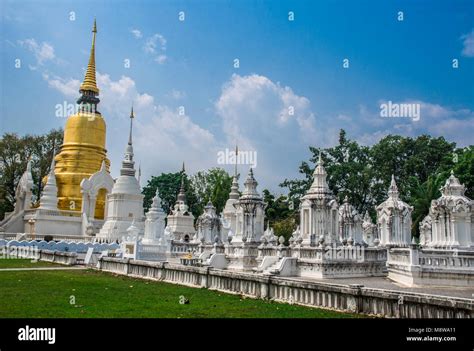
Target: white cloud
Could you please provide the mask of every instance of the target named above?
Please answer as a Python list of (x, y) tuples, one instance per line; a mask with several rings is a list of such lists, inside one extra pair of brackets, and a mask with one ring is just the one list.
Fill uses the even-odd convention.
[(131, 29), (131, 31), (130, 31), (136, 39), (139, 39), (143, 37), (143, 36), (140, 30), (138, 29)]
[[(276, 185), (286, 177), (294, 177), (300, 161), (305, 158), (308, 144), (321, 146), (328, 140), (323, 131), (316, 129), (316, 118), (310, 107), (310, 101), (305, 97), (295, 94), (290, 87), (284, 87), (264, 76), (255, 74), (244, 76), (234, 74), (228, 82), (223, 86), (221, 94), (215, 103), (215, 110), (221, 121), (227, 147), (232, 148), (237, 142), (241, 150), (257, 151), (258, 163), (257, 174), (265, 179), (264, 186), (271, 186), (276, 190)], [(246, 173), (245, 167), (242, 172)]]
[(396, 101), (400, 103), (414, 103), (420, 105), (420, 118), (417, 122), (409, 118), (381, 118), (379, 108), (380, 104), (383, 100), (378, 101), (372, 111), (364, 107), (359, 110), (359, 114), (355, 116), (354, 122), (344, 127), (350, 134), (349, 136), (359, 141), (364, 144), (373, 144), (377, 142), (384, 136), (391, 134), (399, 134), (405, 136), (415, 137), (422, 134), (427, 134), (437, 137), (443, 136), (449, 141), (454, 141), (460, 146), (471, 145), (473, 141), (472, 132), (474, 129), (474, 111), (467, 109), (456, 109), (438, 104), (415, 99), (407, 99), (402, 101)]
[[(122, 76), (115, 81), (110, 75), (97, 72), (97, 83), (100, 90), (100, 96), (101, 101), (98, 108), (107, 122), (107, 143), (108, 155), (111, 161), (113, 175), (118, 174), (128, 134), (129, 123), (128, 119), (131, 106), (133, 105), (135, 114), (134, 143), (135, 159), (141, 163), (142, 173), (142, 179), (148, 179), (152, 175), (156, 175), (162, 172), (170, 172), (179, 171), (183, 160), (191, 172), (216, 166), (216, 155), (219, 148), (213, 134), (197, 124), (186, 114), (180, 115), (178, 111), (168, 106), (157, 105), (153, 96), (147, 93), (139, 93), (134, 80), (127, 76)], [(45, 74), (44, 78), (50, 86), (67, 96), (77, 98), (80, 81), (71, 79), (67, 80)]]
[(148, 38), (147, 39), (144, 46), (144, 50), (146, 53), (155, 54), (160, 50), (162, 51), (166, 51), (166, 45), (167, 41), (165, 37), (162, 35), (158, 33), (157, 33), (152, 36)]
[(166, 62), (167, 58), (167, 56), (162, 54), (158, 55), (154, 60), (160, 64), (164, 64)]
[(230, 139), (270, 139), (277, 138), (283, 132), (287, 132), (297, 126), (298, 133), (293, 135), (298, 138), (302, 138), (306, 141), (314, 140), (316, 131), (315, 124), (315, 117), (310, 108), (310, 102), (306, 97), (298, 96), (288, 87), (283, 87), (278, 83), (273, 82), (265, 76), (257, 75), (242, 76), (234, 74), (229, 81), (223, 87), (221, 95), (215, 104), (216, 112), (222, 119), (224, 131)]
[(166, 94), (166, 97), (169, 97), (173, 99), (178, 100), (182, 99), (186, 97), (186, 92), (175, 89), (172, 89), (170, 93)]
[(78, 97), (79, 93), (80, 84), (81, 84), (79, 80), (73, 79), (63, 79), (57, 76), (51, 77), (48, 73), (43, 73), (43, 80), (47, 81), (49, 86), (63, 94), (65, 97), (73, 99)]
[(166, 47), (167, 41), (165, 37), (162, 34), (157, 33), (147, 38), (143, 47), (144, 52), (154, 56), (154, 61), (159, 64), (163, 64), (167, 61), (168, 57), (163, 53), (166, 51)]
[(468, 57), (474, 57), (474, 29), (472, 29), (470, 33), (462, 35), (460, 40), (463, 40), (463, 46), (462, 55)]
[(19, 45), (25, 48), (33, 53), (36, 59), (38, 65), (43, 65), (47, 61), (51, 61), (55, 59), (54, 47), (50, 44), (46, 42), (38, 43), (35, 39), (31, 38), (32, 39), (18, 40)]

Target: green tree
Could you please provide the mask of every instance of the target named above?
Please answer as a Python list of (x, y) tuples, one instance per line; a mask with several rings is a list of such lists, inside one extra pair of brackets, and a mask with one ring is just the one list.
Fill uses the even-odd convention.
[[(338, 198), (339, 202), (347, 195), (350, 201), (362, 215), (367, 211), (375, 218), (375, 207), (386, 199), (392, 173), (395, 177), (400, 194), (403, 200), (412, 205), (418, 201), (417, 217), (426, 213), (426, 205), (420, 205), (424, 201), (430, 201), (435, 191), (430, 189), (441, 174), (449, 175), (449, 170), (454, 169), (461, 182), (467, 186), (466, 196), (473, 198), (474, 164), (473, 147), (455, 150), (455, 143), (448, 142), (442, 137), (434, 138), (430, 136), (423, 135), (413, 138), (389, 134), (371, 147), (361, 146), (356, 142), (348, 139), (345, 130), (340, 130), (338, 146), (321, 150), (325, 168), (328, 173), (328, 183), (330, 188)], [(303, 196), (311, 184), (314, 167), (310, 167), (308, 162), (302, 162), (298, 173), (305, 175), (303, 179), (290, 180), (286, 179), (280, 186), (288, 188), (289, 197), (298, 200)], [(315, 164), (319, 156), (319, 149), (310, 146), (312, 156), (309, 162)], [(433, 180), (427, 181), (432, 176)]]
[(294, 218), (287, 218), (285, 219), (279, 220), (273, 223), (272, 226), (273, 227), (275, 236), (279, 237), (282, 236), (285, 238), (285, 243), (288, 244), (291, 236), (296, 227), (295, 221)]
[(197, 205), (198, 213), (201, 214), (209, 201), (211, 201), (216, 208), (217, 213), (222, 212), (231, 190), (232, 178), (224, 169), (218, 168), (213, 168), (207, 171), (200, 171), (191, 177), (191, 182), (197, 198)]
[(189, 208), (196, 219), (199, 214), (197, 203), (197, 198), (191, 183), (186, 174), (181, 171), (174, 173), (163, 173), (159, 176), (152, 176), (150, 180), (148, 180), (147, 185), (142, 189), (142, 193), (144, 196), (144, 206), (145, 212), (149, 210), (152, 200), (156, 193), (157, 188), (162, 202), (162, 206), (165, 213), (169, 213), (176, 201), (180, 189), (182, 176), (184, 179), (184, 184), (186, 197)]
[(41, 195), (43, 186), (42, 181), (45, 176), (49, 173), (53, 154), (59, 152), (60, 145), (62, 144), (63, 132), (60, 128), (59, 130), (53, 130), (43, 135), (31, 135), (19, 136), (14, 133), (5, 133), (0, 140), (0, 218), (4, 217), (5, 212), (13, 211), (15, 199), (15, 193), (19, 180), (26, 169), (27, 162), (30, 158), (32, 162), (32, 174), (34, 182), (33, 192), (34, 198), (38, 201)]
[[(418, 186), (413, 188), (412, 197), (411, 202), (414, 208), (412, 215), (412, 236), (419, 237), (419, 223), (425, 218), (429, 211), (431, 205), (431, 201), (437, 198), (441, 195), (439, 190), (442, 185), (445, 181), (447, 177), (446, 173), (437, 176), (433, 175), (428, 177), (428, 180), (421, 184), (418, 182)], [(414, 177), (414, 183), (419, 181)]]
[(456, 150), (456, 156), (453, 157), (454, 166), (453, 169), (454, 173), (458, 178), (462, 184), (466, 185), (466, 196), (470, 198), (470, 199), (474, 199), (474, 146), (471, 146), (461, 149)]
[(267, 205), (265, 212), (265, 216), (267, 223), (269, 222), (271, 227), (275, 222), (290, 218), (294, 218), (295, 214), (295, 209), (291, 210), (289, 204), (288, 197), (281, 195), (275, 199), (275, 196), (267, 189), (263, 189), (263, 197), (264, 201)]

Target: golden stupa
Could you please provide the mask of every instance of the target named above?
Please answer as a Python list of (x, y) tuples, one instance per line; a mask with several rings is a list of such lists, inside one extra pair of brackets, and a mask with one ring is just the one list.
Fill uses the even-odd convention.
[[(88, 64), (84, 80), (79, 89), (81, 96), (77, 101), (79, 108), (77, 113), (68, 117), (65, 127), (63, 143), (55, 159), (55, 169), (58, 191), (58, 209), (63, 210), (81, 211), (82, 197), (80, 183), (84, 178), (88, 178), (100, 169), (104, 160), (109, 171), (110, 162), (107, 158), (105, 146), (106, 142), (106, 124), (104, 119), (97, 109), (99, 91), (96, 81), (95, 56), (95, 44), (97, 29), (94, 19), (92, 45)], [(97, 197), (94, 217), (98, 219), (104, 219), (105, 197), (105, 190), (101, 188)]]

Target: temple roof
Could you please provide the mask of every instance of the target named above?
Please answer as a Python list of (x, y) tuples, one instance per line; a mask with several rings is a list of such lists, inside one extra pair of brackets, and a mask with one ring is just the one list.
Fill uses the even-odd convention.
[(95, 94), (99, 94), (99, 90), (97, 86), (96, 79), (95, 55), (95, 46), (96, 36), (97, 30), (96, 21), (95, 18), (92, 31), (93, 35), (92, 43), (89, 60), (88, 65), (86, 71), (84, 80), (80, 87), (80, 92), (91, 91), (95, 93)]

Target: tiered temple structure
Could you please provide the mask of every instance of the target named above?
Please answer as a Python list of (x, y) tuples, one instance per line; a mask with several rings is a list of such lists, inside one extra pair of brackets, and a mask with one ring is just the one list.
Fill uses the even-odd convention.
[(52, 235), (56, 238), (61, 237), (95, 240), (94, 233), (100, 239), (122, 241), (122, 257), (129, 258), (161, 261), (181, 257), (183, 264), (203, 264), (216, 268), (252, 272), (256, 274), (314, 278), (318, 279), (384, 276), (388, 273), (390, 279), (409, 286), (425, 285), (474, 287), (474, 202), (465, 195), (465, 188), (452, 172), (441, 190), (441, 198), (432, 201), (428, 214), (420, 224), (420, 242), (411, 237), (413, 208), (401, 200), (394, 175), (388, 190), (388, 198), (376, 208), (377, 222), (373, 224), (368, 213), (362, 218), (346, 197), (341, 207), (329, 187), (321, 153), (314, 171), (312, 185), (302, 198), (299, 211), (300, 222), (290, 238), (277, 237), (269, 224), (264, 232), (265, 211), (266, 205), (257, 190), (257, 184), (251, 167), (240, 196), (237, 169), (236, 165), (230, 194), (220, 218), (211, 202), (197, 221), (197, 235), (194, 225), (194, 218), (186, 202), (184, 164), (179, 192), (174, 206), (167, 218), (161, 207), (161, 201), (157, 190), (150, 210), (143, 217), (143, 197), (135, 171), (132, 132), (134, 115), (132, 110), (130, 118), (130, 132), (119, 177), (114, 181), (109, 172), (109, 161), (106, 154), (106, 127), (104, 118), (98, 110), (99, 98), (95, 68), (95, 45), (97, 28), (94, 20), (91, 52), (84, 80), (80, 87), (79, 112), (68, 118), (60, 151), (53, 159), (38, 208), (32, 206), (33, 178), (29, 161), (16, 189), (14, 211), (8, 214), (0, 224), (0, 231), (25, 237), (25, 234)]
[(139, 229), (139, 233), (143, 234), (144, 225), (143, 204), (143, 196), (136, 176), (132, 137), (134, 113), (132, 108), (130, 116), (130, 126), (128, 143), (124, 155), (120, 175), (113, 186), (111, 193), (107, 195), (106, 218), (105, 222), (97, 237), (103, 239), (110, 241), (117, 241), (122, 239), (127, 234), (127, 230), (134, 220), (134, 225)]
[(146, 215), (144, 235), (143, 242), (149, 244), (157, 243), (164, 238), (164, 234), (165, 226), (166, 215), (162, 208), (161, 200), (158, 189), (156, 191), (155, 197), (153, 198), (152, 205)]
[[(233, 203), (236, 210), (236, 230), (235, 235), (228, 237), (228, 242), (225, 246), (225, 264), (221, 265), (222, 261), (219, 261), (220, 266), (232, 269), (244, 270), (248, 271), (254, 269), (257, 265), (258, 247), (264, 234), (264, 223), (265, 209), (266, 205), (257, 190), (257, 181), (255, 180), (252, 168), (250, 168), (248, 176), (244, 184), (244, 190), (238, 200)], [(209, 258), (212, 262), (213, 257)]]
[(388, 192), (388, 198), (376, 208), (377, 212), (377, 222), (380, 239), (380, 244), (387, 247), (407, 247), (411, 241), (411, 228), (412, 224), (411, 215), (413, 208), (401, 200), (399, 196), (398, 188), (396, 184), (393, 174)]
[(221, 228), (221, 221), (220, 217), (216, 214), (216, 209), (210, 201), (205, 207), (202, 215), (198, 217), (197, 224), (197, 239), (201, 244), (206, 245), (211, 245), (214, 243), (222, 243)]
[(228, 236), (233, 237), (237, 230), (237, 209), (235, 205), (238, 201), (240, 196), (239, 191), (239, 186), (238, 179), (239, 181), (239, 176), (237, 172), (237, 159), (238, 151), (237, 146), (235, 152), (236, 156), (236, 160), (234, 174), (232, 181), (231, 190), (229, 197), (226, 203), (222, 213), (223, 225), (222, 232), (223, 242), (227, 241)]
[[(88, 178), (101, 169), (103, 160), (108, 171), (111, 162), (107, 159), (106, 148), (106, 124), (104, 118), (98, 110), (99, 98), (99, 89), (96, 82), (95, 49), (97, 26), (94, 20), (92, 44), (89, 60), (84, 80), (80, 87), (81, 96), (78, 100), (79, 111), (68, 118), (65, 126), (63, 143), (58, 154), (55, 158), (55, 172), (58, 190), (58, 209), (63, 210), (81, 211), (82, 201), (81, 182), (84, 178)], [(94, 219), (104, 219), (104, 214), (107, 189), (101, 188), (97, 192), (93, 205), (94, 213)]]
[[(452, 171), (450, 176), (441, 190), (442, 196), (436, 200), (433, 199), (428, 216), (423, 220), (419, 231), (423, 234), (420, 239), (420, 244), (427, 247), (438, 248), (462, 248), (469, 249), (474, 247), (474, 232), (473, 228), (474, 224), (474, 210), (473, 201), (465, 196), (465, 186), (460, 183)], [(420, 230), (422, 226), (426, 230)]]
[(40, 199), (40, 206), (32, 209), (31, 200), (32, 179), (30, 162), (17, 190), (15, 211), (6, 215), (0, 225), (5, 232), (22, 232), (46, 235), (57, 235), (74, 237), (91, 235), (99, 230), (103, 224), (105, 201), (106, 194), (112, 190), (113, 182), (108, 170), (110, 162), (107, 158), (105, 146), (106, 138), (106, 125), (103, 117), (97, 108), (99, 101), (99, 90), (96, 82), (95, 59), (95, 47), (97, 28), (94, 20), (92, 44), (89, 60), (84, 80), (79, 89), (81, 96), (78, 101), (79, 111), (67, 119), (64, 131), (63, 143), (58, 154), (54, 156), (51, 170), (46, 178), (44, 191)]
[(377, 230), (377, 226), (373, 223), (370, 217), (369, 212), (366, 212), (363, 219), (363, 225), (362, 223), (363, 233), (363, 241), (369, 246), (378, 246), (380, 242), (378, 238)]
[(414, 241), (410, 241), (408, 236), (399, 235), (404, 241), (402, 245), (389, 249), (388, 262), (389, 277), (398, 282), (410, 286), (432, 285), (439, 286), (464, 286), (474, 287), (474, 206), (473, 201), (465, 196), (465, 186), (460, 183), (452, 171), (450, 176), (446, 181), (445, 185), (440, 189), (442, 196), (432, 201), (429, 213), (420, 224), (420, 236), (419, 245)]
[(232, 240), (234, 243), (245, 242), (260, 242), (260, 239), (264, 232), (264, 212), (266, 205), (257, 190), (257, 186), (258, 184), (254, 177), (252, 168), (251, 167), (249, 173), (244, 185), (244, 190), (238, 200), (234, 205), (236, 207), (237, 223), (236, 232)]
[(300, 207), (300, 213), (301, 233), (304, 245), (316, 245), (317, 242), (321, 241), (329, 244), (336, 243), (338, 238), (338, 204), (326, 181), (327, 175), (320, 152), (317, 166), (313, 174), (313, 181), (310, 188), (306, 194), (302, 197)]
[(189, 210), (186, 200), (184, 177), (186, 177), (184, 163), (183, 164), (181, 180), (181, 184), (176, 203), (167, 218), (168, 222), (167, 225), (172, 234), (173, 240), (184, 242), (188, 242), (192, 240), (195, 235), (194, 220), (194, 216)]
[(55, 166), (54, 156), (50, 167), (50, 171), (47, 178), (47, 181), (44, 187), (40, 200), (40, 208), (48, 210), (57, 210), (58, 206), (58, 200), (57, 195), (58, 189), (56, 185)]
[(341, 205), (338, 212), (339, 218), (339, 242), (351, 245), (356, 244), (360, 245), (364, 243), (363, 236), (362, 219), (359, 214), (356, 210), (349, 202), (346, 195), (343, 205)]

